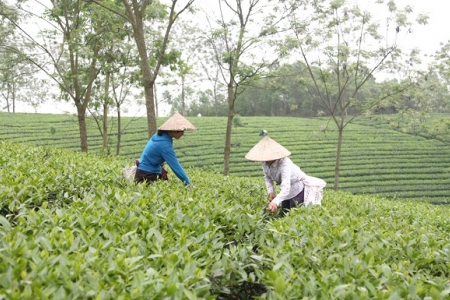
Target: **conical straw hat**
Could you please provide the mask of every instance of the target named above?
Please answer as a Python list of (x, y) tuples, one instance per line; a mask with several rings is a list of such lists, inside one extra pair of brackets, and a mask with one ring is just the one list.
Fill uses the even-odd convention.
[(196, 129), (194, 125), (191, 123), (179, 113), (178, 112), (173, 115), (165, 122), (158, 128), (159, 130), (170, 131), (177, 131), (194, 130)]
[(289, 156), (292, 153), (275, 141), (266, 135), (265, 137), (258, 142), (246, 155), (245, 158), (252, 161), (270, 161), (282, 158)]

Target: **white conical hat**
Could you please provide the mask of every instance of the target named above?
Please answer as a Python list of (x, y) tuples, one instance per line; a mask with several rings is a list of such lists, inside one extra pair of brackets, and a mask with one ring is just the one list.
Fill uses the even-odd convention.
[(245, 158), (252, 161), (270, 161), (282, 158), (289, 156), (292, 153), (275, 141), (266, 135), (265, 137), (258, 142), (246, 155)]
[(179, 113), (178, 112), (173, 115), (165, 122), (158, 128), (159, 130), (170, 131), (177, 131), (194, 130), (196, 129), (194, 125), (191, 123)]

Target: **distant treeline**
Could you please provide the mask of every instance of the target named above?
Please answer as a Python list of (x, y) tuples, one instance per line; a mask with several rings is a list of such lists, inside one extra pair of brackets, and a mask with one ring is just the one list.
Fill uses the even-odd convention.
[[(239, 87), (239, 91), (235, 106), (235, 112), (242, 116), (276, 116), (307, 117), (328, 116), (329, 112), (323, 107), (313, 81), (307, 73), (307, 68), (303, 62), (297, 62), (292, 64), (285, 64), (274, 67), (272, 71), (265, 76), (254, 80), (248, 85)], [(384, 101), (372, 109), (372, 114), (394, 114), (410, 110), (423, 113), (450, 113), (450, 103), (442, 94), (429, 92), (425, 97), (424, 93), (426, 80), (411, 87)], [(226, 116), (228, 112), (228, 105), (225, 95), (213, 95), (211, 91), (207, 90), (190, 95), (190, 99), (183, 109), (180, 99), (174, 99), (172, 103), (172, 111), (185, 111), (186, 116)], [(387, 80), (379, 82), (374, 77), (370, 77), (352, 101), (363, 102), (367, 99), (380, 99), (389, 91), (395, 89), (397, 82)], [(352, 115), (359, 113), (361, 106), (355, 105), (348, 109), (347, 114)], [(327, 70), (321, 70), (317, 68), (313, 68), (317, 75), (326, 76)], [(328, 88), (331, 91), (338, 89), (332, 85), (336, 82), (330, 81)], [(432, 90), (437, 91), (445, 86), (439, 87), (435, 86)], [(443, 85), (438, 81), (434, 81), (433, 85)], [(323, 89), (322, 93), (328, 93)], [(426, 107), (422, 104), (426, 102)]]

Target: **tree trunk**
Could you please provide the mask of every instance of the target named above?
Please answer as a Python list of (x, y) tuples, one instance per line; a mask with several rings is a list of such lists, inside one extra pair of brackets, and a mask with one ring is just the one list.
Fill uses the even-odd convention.
[(88, 152), (87, 134), (87, 130), (85, 114), (85, 109), (82, 104), (77, 104), (77, 113), (78, 121), (80, 136), (80, 147), (82, 152)]
[(81, 152), (88, 152), (87, 130), (86, 121), (86, 111), (88, 103), (89, 103), (92, 91), (92, 86), (93, 80), (96, 76), (96, 72), (95, 68), (96, 59), (94, 59), (91, 66), (90, 74), (89, 78), (90, 82), (87, 88), (84, 100), (78, 96), (74, 99), (77, 109), (78, 120), (79, 122), (80, 138)]
[(120, 154), (121, 144), (121, 116), (120, 105), (118, 105), (117, 108), (117, 129), (118, 127), (117, 136), (116, 155), (118, 155)]
[(144, 88), (145, 100), (147, 116), (148, 136), (150, 138), (157, 131), (156, 122), (154, 95), (154, 87), (155, 79), (152, 75), (145, 42), (145, 37), (143, 29), (144, 27), (141, 20), (138, 18), (135, 20), (140, 23), (134, 25), (134, 35), (138, 50), (141, 63), (142, 73), (142, 80)]
[(16, 87), (15, 83), (13, 83), (14, 87), (13, 85), (12, 94), (12, 110), (14, 114), (15, 112), (15, 104), (16, 92), (15, 94)]
[(144, 86), (146, 102), (147, 117), (148, 131), (148, 137), (150, 138), (157, 130), (156, 120), (154, 95), (154, 81), (150, 81), (150, 87)]
[(229, 173), (230, 158), (231, 150), (231, 139), (232, 123), (234, 115), (234, 91), (232, 86), (231, 83), (228, 87), (228, 113), (227, 124), (226, 135), (224, 151), (224, 174), (226, 177)]
[(232, 122), (234, 115), (233, 111), (230, 109), (228, 112), (226, 135), (224, 151), (224, 174), (226, 177), (229, 173), (230, 158), (231, 150), (231, 138)]
[(340, 162), (342, 145), (343, 141), (344, 121), (344, 116), (342, 116), (339, 124), (337, 124), (338, 126), (338, 140), (336, 156), (335, 169), (335, 171), (334, 190), (337, 191), (339, 187), (340, 167)]
[(6, 92), (7, 95), (5, 96), (6, 104), (7, 112), (10, 113), (10, 106), (11, 106), (9, 98), (10, 98), (10, 86), (8, 83), (8, 88)]
[(159, 105), (157, 95), (157, 91), (156, 84), (154, 84), (153, 89), (154, 100), (155, 106), (155, 117), (157, 118), (159, 115)]
[(107, 72), (105, 78), (105, 88), (104, 92), (103, 111), (103, 151), (107, 150), (108, 146), (108, 126), (107, 122), (108, 120), (108, 106), (109, 102), (108, 100), (109, 90), (110, 72)]
[[(93, 84), (94, 79), (97, 77), (98, 73), (96, 67), (97, 56), (99, 52), (99, 41), (97, 40), (96, 42), (90, 67), (89, 68), (88, 85), (83, 99), (83, 94), (80, 92), (82, 79), (77, 76), (73, 76), (75, 95), (73, 99), (77, 109), (78, 120), (79, 122), (80, 140), (81, 152), (88, 152), (87, 130), (86, 121), (86, 110), (91, 97)], [(71, 74), (78, 74), (79, 70), (75, 62), (77, 59), (73, 53), (70, 54), (71, 58)]]
[(182, 82), (181, 88), (182, 88), (181, 92), (182, 108), (182, 114), (185, 115), (186, 113), (185, 96), (185, 76), (181, 76), (181, 84)]
[(103, 150), (106, 151), (108, 147), (108, 123), (107, 125), (108, 119), (108, 105), (107, 103), (103, 103), (103, 116), (102, 120), (103, 130), (103, 136), (102, 134), (103, 140)]

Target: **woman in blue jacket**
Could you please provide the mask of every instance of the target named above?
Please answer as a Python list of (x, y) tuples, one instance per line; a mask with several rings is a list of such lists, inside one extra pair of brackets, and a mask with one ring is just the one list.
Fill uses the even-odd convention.
[(197, 129), (192, 124), (179, 113), (175, 113), (172, 117), (168, 119), (165, 123), (158, 128), (158, 132), (152, 136), (146, 145), (139, 160), (135, 176), (135, 182), (152, 182), (162, 178), (163, 170), (162, 165), (166, 162), (177, 177), (186, 185), (190, 185), (190, 181), (186, 173), (180, 164), (176, 156), (173, 146), (173, 139), (179, 139), (184, 135), (184, 131)]

